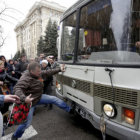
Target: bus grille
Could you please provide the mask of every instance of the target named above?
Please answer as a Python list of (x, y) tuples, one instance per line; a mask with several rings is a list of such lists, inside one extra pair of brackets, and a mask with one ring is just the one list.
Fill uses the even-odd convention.
[[(112, 87), (110, 86), (99, 84), (95, 84), (85, 81), (81, 81), (83, 80), (76, 79), (61, 75), (58, 75), (56, 76), (57, 80), (58, 80), (65, 85), (66, 85), (73, 88), (72, 85), (72, 81), (75, 80), (76, 84), (75, 90), (76, 89), (86, 93), (93, 95), (91, 96), (96, 96), (101, 98), (104, 99), (111, 101), (113, 101), (113, 98)], [(138, 95), (138, 91), (129, 89), (123, 88), (114, 87), (115, 97), (115, 102), (127, 105), (136, 107), (137, 106), (139, 105), (138, 100), (139, 99)]]
[(72, 81), (75, 80), (76, 84), (76, 85), (75, 89), (79, 90), (83, 92), (88, 93), (90, 94), (91, 92), (90, 88), (91, 84), (90, 82), (80, 80), (68, 77), (64, 76), (57, 75), (56, 79), (57, 77), (57, 80), (61, 81), (64, 85), (66, 85), (72, 87)]
[[(138, 96), (138, 92), (133, 90), (128, 89), (124, 89), (123, 87), (123, 89), (114, 87), (115, 97), (115, 102), (116, 102), (132, 106), (138, 106), (138, 100), (137, 102)], [(112, 87), (108, 86), (106, 86), (98, 84), (94, 84), (94, 96), (95, 96), (105, 99), (113, 101), (113, 98)]]

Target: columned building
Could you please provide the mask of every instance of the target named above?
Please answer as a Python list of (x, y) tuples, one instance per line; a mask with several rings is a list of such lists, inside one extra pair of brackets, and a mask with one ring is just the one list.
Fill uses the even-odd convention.
[(46, 29), (47, 24), (50, 18), (53, 21), (51, 22), (55, 21), (59, 26), (60, 18), (65, 10), (66, 10), (66, 8), (56, 3), (47, 1), (45, 0), (41, 0), (40, 2), (36, 2), (29, 11), (29, 12), (24, 20), (15, 27), (16, 36), (17, 40), (17, 50), (20, 51), (24, 48), (26, 52), (28, 58), (35, 58), (37, 55), (37, 44), (39, 39), (41, 35), (44, 35), (44, 32)]

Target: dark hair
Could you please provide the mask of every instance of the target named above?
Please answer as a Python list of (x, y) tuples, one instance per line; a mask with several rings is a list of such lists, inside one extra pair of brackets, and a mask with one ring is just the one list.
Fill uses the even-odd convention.
[(1, 55), (0, 58), (1, 61), (2, 59), (3, 58), (6, 60), (5, 56), (3, 55)]
[(5, 59), (4, 66), (6, 69), (7, 65), (6, 59), (4, 55), (1, 55), (0, 58), (1, 61), (3, 58)]
[(33, 63), (29, 63), (28, 68), (29, 72), (30, 72), (34, 70), (35, 70), (36, 67), (39, 67), (40, 69), (40, 64), (36, 62), (31, 62)]
[(12, 60), (14, 63), (13, 59), (11, 59), (7, 62), (10, 63)]
[(26, 57), (26, 54), (23, 54), (19, 57), (21, 58)]

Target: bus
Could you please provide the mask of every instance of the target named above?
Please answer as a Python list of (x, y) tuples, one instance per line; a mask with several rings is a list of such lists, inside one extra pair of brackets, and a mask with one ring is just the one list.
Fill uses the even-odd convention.
[(79, 0), (64, 13), (60, 23), (60, 29), (58, 43), (58, 62), (61, 64), (65, 64), (65, 72), (59, 73), (56, 77), (56, 93), (59, 97), (67, 100), (82, 117), (90, 121), (95, 128), (101, 130), (103, 137), (107, 134), (119, 139), (136, 140), (140, 140), (140, 1), (138, 0)]

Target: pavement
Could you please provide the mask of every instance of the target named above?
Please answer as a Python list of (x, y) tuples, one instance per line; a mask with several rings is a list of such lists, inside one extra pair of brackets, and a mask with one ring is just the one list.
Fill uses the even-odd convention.
[[(100, 140), (102, 139), (101, 132), (95, 129), (88, 121), (83, 119), (79, 116), (74, 116), (62, 110), (55, 106), (54, 105), (52, 110), (48, 110), (46, 106), (45, 108), (44, 105), (42, 105), (37, 107), (35, 116), (33, 116), (33, 118), (32, 125), (28, 128), (23, 136), (20, 140), (27, 140), (25, 139), (32, 140)], [(10, 140), (10, 137), (15, 130), (16, 130), (17, 126), (14, 126), (10, 127), (6, 130), (5, 135), (2, 140)], [(107, 136), (107, 140), (109, 139), (111, 140), (115, 139), (111, 137)]]

